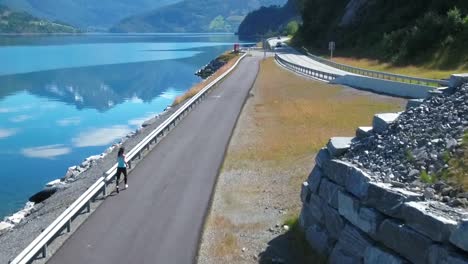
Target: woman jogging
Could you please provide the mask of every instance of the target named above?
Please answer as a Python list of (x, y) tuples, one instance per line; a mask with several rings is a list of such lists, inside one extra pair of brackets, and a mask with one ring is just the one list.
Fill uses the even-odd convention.
[(116, 182), (116, 190), (118, 194), (119, 192), (119, 188), (120, 174), (123, 173), (124, 175), (124, 181), (126, 190), (128, 188), (127, 179), (127, 162), (125, 161), (125, 157), (124, 153), (125, 149), (122, 147), (121, 147), (118, 152), (117, 159), (118, 167), (117, 165)]

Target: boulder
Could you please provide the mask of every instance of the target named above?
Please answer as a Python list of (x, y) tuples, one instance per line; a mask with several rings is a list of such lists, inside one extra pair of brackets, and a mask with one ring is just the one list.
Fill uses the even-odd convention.
[(408, 262), (398, 256), (388, 251), (376, 246), (371, 246), (373, 247), (367, 247), (367, 248), (364, 254), (364, 264), (404, 264)]
[(350, 256), (353, 256), (362, 259), (367, 248), (373, 246), (373, 241), (367, 237), (367, 236), (351, 225), (347, 224), (341, 233), (337, 243), (336, 247), (340, 248), (343, 252)]
[(317, 193), (319, 188), (320, 183), (323, 177), (323, 173), (319, 166), (315, 166), (309, 176), (307, 181), (308, 181), (310, 191), (313, 193)]
[(338, 211), (330, 206), (324, 205), (322, 209), (324, 217), (324, 220), (326, 228), (332, 239), (337, 240), (339, 237), (345, 225), (346, 221), (346, 220), (342, 218)]
[(368, 137), (372, 134), (373, 128), (374, 127), (369, 127), (366, 126), (362, 127), (358, 127), (358, 129), (356, 131), (356, 137), (360, 139), (362, 139)]
[(57, 187), (49, 187), (35, 194), (29, 198), (29, 201), (35, 203), (40, 203), (44, 201), (53, 195), (58, 189)]
[(350, 148), (352, 141), (355, 138), (349, 137), (332, 137), (327, 144), (327, 148), (329, 153), (332, 158), (335, 158), (341, 156)]
[(354, 264), (361, 263), (361, 259), (358, 257), (349, 255), (346, 253), (344, 251), (340, 246), (335, 246), (335, 247), (331, 253), (328, 262), (328, 264)]
[(306, 239), (311, 247), (319, 254), (322, 255), (329, 255), (330, 252), (333, 245), (333, 241), (330, 238), (327, 232), (322, 228), (317, 225), (313, 225), (308, 228), (307, 229), (305, 233), (306, 237)]
[(311, 194), (309, 203), (304, 203), (303, 205), (306, 209), (304, 213), (311, 217), (317, 222), (322, 223), (323, 221), (323, 215), (322, 208), (323, 202), (321, 198), (317, 195)]
[(346, 188), (346, 190), (361, 199), (367, 197), (368, 186), (371, 179), (371, 176), (361, 170), (350, 163), (339, 160), (333, 159), (334, 160), (327, 161), (324, 165), (324, 171), (326, 176), (334, 182)]
[(320, 197), (330, 206), (336, 209), (338, 209), (338, 194), (340, 191), (344, 191), (344, 188), (326, 179), (323, 179), (320, 185), (319, 192), (318, 192)]
[(385, 219), (383, 215), (374, 209), (360, 206), (359, 201), (348, 195), (342, 192), (340, 192), (338, 196), (339, 202), (339, 213), (350, 222), (357, 227), (362, 231), (372, 237), (376, 236), (379, 227), (384, 220)]
[(318, 167), (323, 168), (324, 163), (329, 160), (331, 159), (331, 157), (329, 153), (327, 148), (322, 148), (317, 154), (315, 158), (315, 159), (316, 166), (320, 166)]
[(378, 133), (380, 133), (384, 131), (388, 128), (390, 124), (394, 123), (398, 118), (400, 115), (400, 113), (383, 113), (381, 114), (376, 114), (373, 119), (373, 130)]
[(408, 227), (402, 223), (393, 220), (387, 219), (380, 226), (378, 234), (378, 240), (386, 246), (412, 262), (416, 264), (421, 264), (426, 263), (426, 258), (428, 254), (428, 251), (433, 242), (430, 239)]
[(46, 184), (46, 187), (52, 187), (58, 185), (63, 184), (61, 180), (62, 179), (57, 179), (52, 181), (51, 181)]
[(449, 239), (452, 244), (465, 251), (468, 251), (468, 220), (464, 220), (460, 222), (456, 228), (452, 233)]
[(329, 160), (324, 163), (323, 166), (323, 171), (326, 177), (333, 181), (335, 183), (339, 185), (344, 187), (346, 182), (346, 176), (350, 167), (348, 163), (338, 160), (332, 159), (334, 160)]
[(3, 221), (1, 222), (0, 223), (0, 236), (7, 232), (9, 230), (13, 227), (13, 224), (12, 224), (8, 222)]
[(398, 188), (394, 188), (391, 184), (370, 182), (369, 184), (367, 197), (363, 200), (364, 204), (374, 208), (387, 215), (394, 217), (401, 218), (401, 209), (404, 203), (408, 201), (416, 201), (422, 199), (422, 194), (415, 193), (402, 189)]
[(455, 74), (451, 75), (451, 77), (449, 81), (449, 87), (451, 87), (452, 88), (461, 86), (463, 84), (468, 82), (468, 73), (464, 73), (466, 74)]
[(311, 195), (308, 182), (303, 182), (301, 190), (300, 198), (301, 198), (302, 203), (306, 203), (310, 199), (310, 195)]
[(420, 106), (424, 101), (424, 99), (411, 99), (407, 101), (406, 109), (414, 108)]
[(457, 226), (457, 221), (451, 219), (448, 215), (444, 215), (442, 211), (435, 210), (431, 208), (431, 202), (409, 202), (404, 204), (402, 208), (402, 217), (405, 221), (406, 224), (415, 230), (429, 237), (434, 241), (443, 242), (448, 240), (452, 232)]

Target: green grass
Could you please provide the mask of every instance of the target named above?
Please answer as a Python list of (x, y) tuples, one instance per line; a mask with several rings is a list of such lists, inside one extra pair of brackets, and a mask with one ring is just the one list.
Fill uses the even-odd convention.
[(441, 173), (441, 177), (457, 185), (462, 187), (465, 191), (468, 190), (468, 130), (464, 135), (462, 139), (462, 144), (459, 151), (452, 155), (448, 157), (447, 156), (449, 168)]
[(431, 184), (435, 182), (437, 177), (435, 177), (435, 176), (428, 173), (426, 172), (428, 171), (422, 171), (420, 174), (420, 178), (422, 182), (429, 184)]

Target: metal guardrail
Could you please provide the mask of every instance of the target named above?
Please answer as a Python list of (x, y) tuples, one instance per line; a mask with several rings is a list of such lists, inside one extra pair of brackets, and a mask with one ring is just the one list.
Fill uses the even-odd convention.
[[(116, 174), (117, 164), (114, 164), (109, 170), (90, 187), (72, 204), (59, 216), (14, 259), (9, 263), (14, 264), (21, 264), (32, 263), (40, 253), (44, 259), (47, 255), (47, 247), (55, 238), (61, 232), (66, 229), (69, 233), (71, 230), (71, 226), (75, 216), (81, 213), (85, 209), (89, 214), (91, 207), (91, 203), (101, 194), (105, 196), (108, 183), (110, 183)], [(221, 80), (234, 70), (239, 63), (247, 54), (243, 54), (229, 70), (211, 82), (203, 89), (188, 101), (180, 108), (146, 137), (130, 151), (127, 153), (126, 160), (131, 168), (131, 162), (141, 158), (143, 150), (149, 150), (151, 145), (158, 142), (158, 138), (163, 136), (184, 117), (185, 117), (192, 108), (207, 96), (207, 92)]]
[(409, 76), (388, 73), (384, 72), (368, 70), (338, 63), (319, 57), (309, 53), (307, 49), (303, 47), (305, 54), (312, 59), (332, 67), (345, 71), (374, 78), (389, 80), (400, 82), (415, 84), (423, 85), (433, 87), (444, 87), (449, 85), (449, 81), (445, 80), (430, 79), (413, 77)]
[(277, 62), (281, 64), (287, 68), (305, 75), (323, 80), (331, 81), (339, 77), (341, 76), (339, 75), (327, 72), (320, 71), (302, 66), (294, 63), (292, 63), (282, 58), (277, 54), (275, 54), (275, 58)]

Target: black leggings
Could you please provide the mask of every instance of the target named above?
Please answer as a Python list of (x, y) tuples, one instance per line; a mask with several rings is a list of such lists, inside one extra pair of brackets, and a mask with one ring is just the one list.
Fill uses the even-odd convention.
[(116, 185), (118, 185), (120, 180), (120, 176), (122, 172), (124, 175), (124, 181), (126, 185), (127, 183), (127, 169), (125, 168), (117, 168), (116, 179)]

